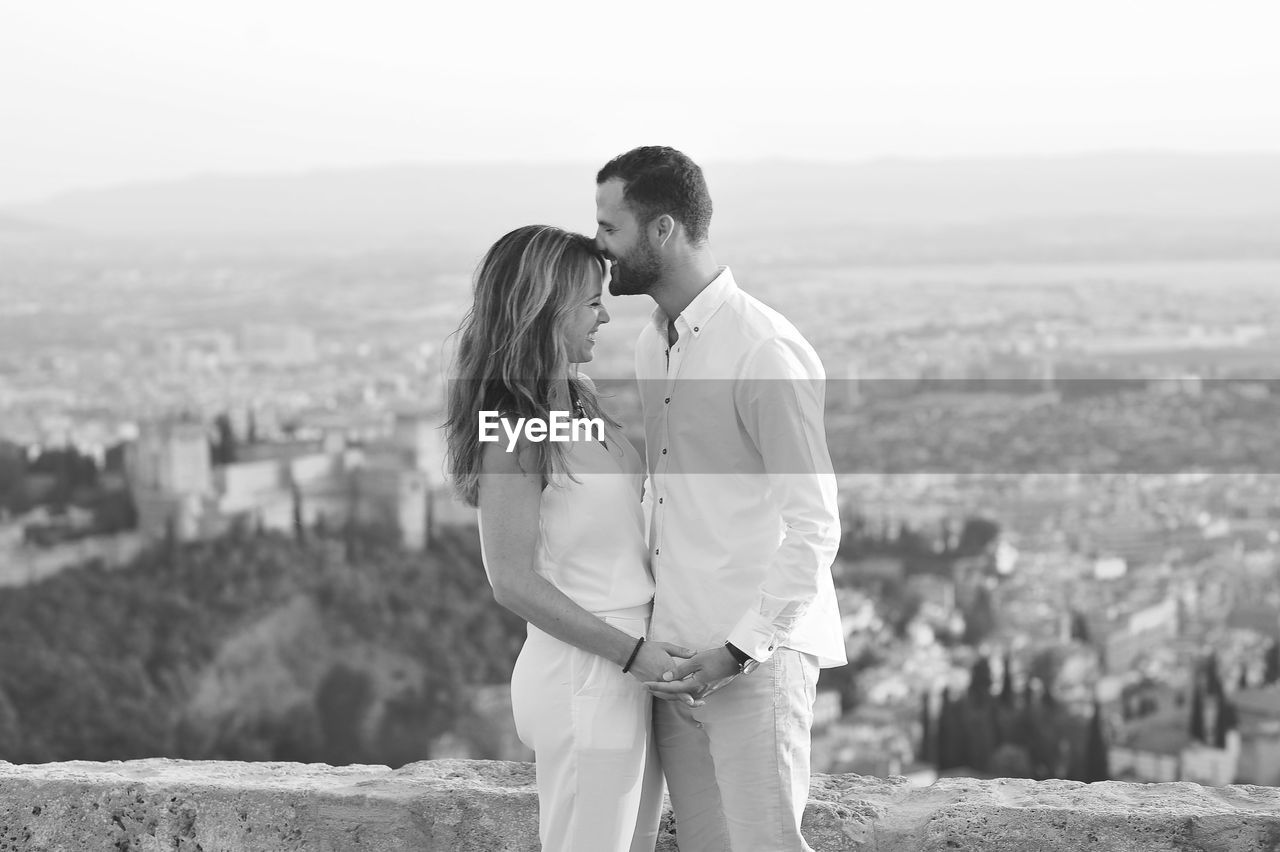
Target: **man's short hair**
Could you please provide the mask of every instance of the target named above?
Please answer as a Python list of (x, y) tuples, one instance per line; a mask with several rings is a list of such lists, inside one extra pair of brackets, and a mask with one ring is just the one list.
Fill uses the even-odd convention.
[(659, 215), (668, 214), (683, 224), (691, 242), (699, 245), (707, 240), (712, 212), (712, 203), (701, 168), (682, 152), (666, 146), (646, 146), (636, 148), (612, 159), (597, 174), (597, 185), (618, 177), (622, 180), (624, 198), (642, 224), (646, 225)]

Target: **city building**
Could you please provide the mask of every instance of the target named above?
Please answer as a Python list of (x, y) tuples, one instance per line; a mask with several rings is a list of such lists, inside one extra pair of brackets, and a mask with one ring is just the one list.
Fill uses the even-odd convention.
[(1233, 694), (1232, 700), (1238, 716), (1242, 749), (1236, 783), (1280, 786), (1280, 685), (1272, 685), (1262, 688), (1241, 690)]
[(1132, 670), (1140, 658), (1178, 637), (1178, 606), (1176, 598), (1168, 597), (1155, 603), (1126, 612), (1106, 613), (1115, 617), (1107, 618), (1107, 625), (1095, 635), (1102, 654), (1106, 670), (1111, 673), (1118, 673)]
[(400, 412), (382, 439), (353, 447), (339, 441), (281, 443), (255, 447), (243, 459), (216, 466), (211, 463), (207, 427), (195, 420), (171, 419), (145, 424), (128, 454), (127, 466), (130, 489), (137, 507), (140, 533), (152, 540), (170, 537), (182, 541), (211, 538), (237, 526), (291, 531), (298, 527), (357, 525), (387, 531), (406, 548), (419, 549), (427, 544), (431, 526), (474, 523), (474, 511), (455, 505), (443, 479), (442, 435), (424, 412)]
[(241, 357), (248, 362), (273, 367), (286, 367), (303, 366), (315, 363), (319, 359), (316, 336), (313, 330), (300, 326), (281, 324), (254, 323), (244, 325), (240, 330), (239, 343)]

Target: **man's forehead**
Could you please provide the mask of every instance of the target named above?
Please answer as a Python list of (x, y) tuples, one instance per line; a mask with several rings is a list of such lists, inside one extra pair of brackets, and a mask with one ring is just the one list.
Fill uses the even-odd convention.
[(622, 182), (617, 179), (612, 179), (598, 186), (596, 196), (599, 218), (620, 218), (630, 214), (630, 212), (625, 202)]
[(624, 184), (622, 180), (618, 178), (612, 178), (602, 183), (597, 185), (596, 199), (600, 202), (621, 206), (624, 201)]

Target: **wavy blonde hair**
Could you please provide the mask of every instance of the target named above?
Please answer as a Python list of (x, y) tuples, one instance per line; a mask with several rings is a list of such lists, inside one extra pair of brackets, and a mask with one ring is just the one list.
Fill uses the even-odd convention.
[[(456, 333), (459, 338), (453, 378), (449, 385), (447, 422), (448, 468), (456, 494), (470, 506), (477, 506), (482, 447), (478, 434), (478, 412), (485, 410), (501, 412), (503, 416), (548, 419), (552, 410), (571, 410), (571, 400), (563, 399), (558, 382), (568, 376), (570, 392), (576, 394), (588, 417), (605, 417), (589, 380), (570, 375), (564, 330), (567, 319), (607, 270), (607, 263), (590, 238), (551, 226), (533, 225), (515, 229), (498, 240), (486, 253), (475, 273), (472, 305)], [(549, 482), (555, 474), (573, 474), (566, 467), (564, 445), (554, 442), (531, 443), (520, 464), (527, 462)]]

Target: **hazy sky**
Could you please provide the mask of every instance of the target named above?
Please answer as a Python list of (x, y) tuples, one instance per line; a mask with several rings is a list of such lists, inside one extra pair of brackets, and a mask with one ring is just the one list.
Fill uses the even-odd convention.
[(830, 158), (1046, 153), (1140, 148), (1191, 151), (1280, 150), (1280, 8), (1271, 0), (1056, 0), (881, 0), (838, 3), (654, 2), (430, 2), (287, 0), (38, 0), (0, 0), (0, 202), (32, 199), (65, 189), (208, 172), (275, 171), (444, 159), (601, 160), (637, 144), (672, 144), (703, 160), (774, 156)]

